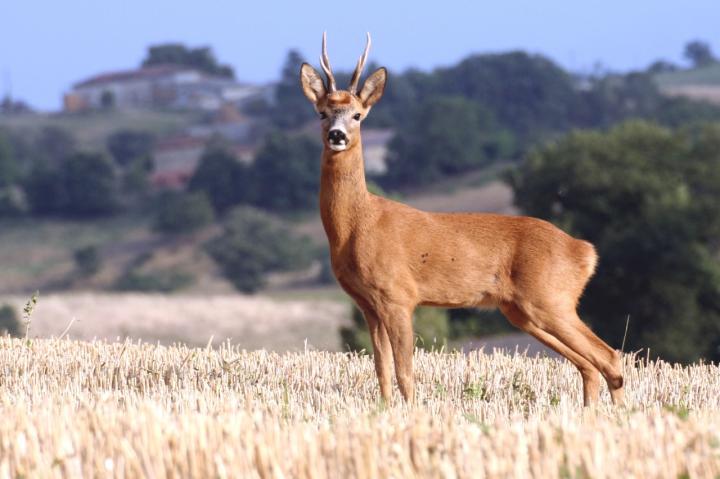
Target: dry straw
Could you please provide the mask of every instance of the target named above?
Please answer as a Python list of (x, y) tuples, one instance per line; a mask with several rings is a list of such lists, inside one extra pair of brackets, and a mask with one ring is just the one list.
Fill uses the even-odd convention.
[(461, 354), (417, 353), (418, 406), (410, 411), (399, 403), (389, 408), (378, 402), (375, 374), (370, 357), (335, 353), (313, 352), (278, 354), (261, 351), (245, 352), (228, 344), (200, 349), (131, 343), (80, 342), (67, 340), (19, 340), (0, 338), (0, 477), (256, 477), (260, 478), (337, 477), (544, 477), (643, 478), (684, 476), (715, 479), (720, 473), (720, 371), (713, 365), (673, 366), (665, 363), (625, 360), (629, 408), (614, 409), (606, 394), (596, 411), (582, 410), (579, 374), (566, 362), (553, 359), (482, 353)]

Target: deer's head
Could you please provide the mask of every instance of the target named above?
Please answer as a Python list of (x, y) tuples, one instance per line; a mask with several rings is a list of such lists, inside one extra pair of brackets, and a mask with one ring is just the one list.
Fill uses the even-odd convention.
[(370, 109), (381, 97), (384, 91), (387, 78), (386, 68), (380, 68), (367, 78), (361, 90), (357, 92), (358, 83), (367, 58), (371, 42), (369, 32), (364, 52), (358, 61), (349, 86), (347, 90), (337, 90), (336, 83), (330, 65), (327, 53), (326, 34), (323, 34), (322, 45), (321, 66), (327, 77), (327, 85), (323, 80), (320, 75), (313, 67), (306, 63), (302, 65), (300, 74), (302, 88), (305, 95), (314, 106), (320, 117), (325, 145), (333, 151), (344, 151), (356, 145), (359, 141), (360, 124), (367, 115)]

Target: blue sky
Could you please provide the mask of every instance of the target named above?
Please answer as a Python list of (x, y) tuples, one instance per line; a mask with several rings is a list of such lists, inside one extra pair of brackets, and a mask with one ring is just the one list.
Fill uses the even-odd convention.
[(471, 53), (522, 49), (547, 55), (570, 70), (590, 72), (596, 64), (618, 71), (644, 67), (658, 57), (681, 62), (683, 44), (694, 38), (705, 39), (720, 54), (720, 0), (588, 0), (534, 0), (410, 2), (374, 1), (257, 2), (218, 0), (199, 2), (158, 0), (5, 0), (0, 12), (0, 93), (4, 93), (11, 83), (13, 95), (43, 109), (58, 109), (62, 92), (79, 79), (101, 72), (138, 66), (148, 45), (177, 40), (192, 46), (211, 45), (221, 61), (234, 65), (239, 80), (263, 83), (277, 78), (288, 48), (297, 48), (316, 64), (322, 30), (328, 30), (330, 57), (335, 68), (351, 69), (364, 46), (364, 31), (370, 31), (374, 39), (370, 58), (396, 71), (415, 66), (424, 70), (453, 63)]

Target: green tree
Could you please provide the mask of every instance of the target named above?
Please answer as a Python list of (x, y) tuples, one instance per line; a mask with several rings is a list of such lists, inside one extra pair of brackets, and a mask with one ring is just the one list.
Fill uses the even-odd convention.
[(238, 161), (234, 154), (225, 146), (216, 144), (208, 146), (201, 158), (200, 162), (189, 183), (189, 191), (203, 191), (216, 211), (220, 213), (227, 211), (230, 207), (248, 201), (252, 194), (252, 184), (250, 180), (249, 168)]
[(698, 68), (709, 65), (717, 61), (712, 52), (710, 45), (706, 42), (698, 40), (694, 40), (686, 44), (684, 51), (684, 56), (692, 63), (695, 68)]
[(20, 169), (15, 158), (11, 143), (3, 131), (0, 131), (0, 188), (12, 185), (18, 180)]
[(645, 122), (629, 122), (606, 132), (575, 132), (551, 145), (535, 150), (511, 178), (517, 204), (526, 213), (551, 220), (566, 230), (595, 244), (601, 258), (596, 276), (591, 282), (581, 303), (583, 314), (602, 337), (619, 347), (623, 336), (626, 317), (630, 316), (627, 346), (629, 350), (649, 347), (653, 354), (673, 361), (692, 361), (702, 357), (715, 360), (720, 358), (720, 275), (717, 240), (720, 236), (720, 163), (720, 124), (674, 132)]
[(499, 129), (491, 113), (476, 104), (459, 97), (433, 97), (418, 106), (411, 120), (399, 127), (394, 138), (389, 145), (385, 181), (392, 186), (401, 186), (415, 184), (425, 184), (453, 174), (488, 165), (491, 160), (507, 155), (512, 149), (512, 139), (510, 134)]
[(30, 149), (26, 154), (28, 160), (34, 163), (46, 163), (52, 166), (56, 166), (77, 150), (77, 143), (73, 135), (67, 131), (59, 127), (48, 126), (41, 129), (37, 135), (32, 138)]
[(265, 274), (270, 272), (297, 269), (309, 266), (313, 250), (308, 238), (298, 237), (273, 217), (256, 209), (245, 207), (238, 207), (231, 212), (224, 224), (224, 231), (220, 236), (210, 241), (206, 246), (208, 252), (222, 270), (224, 275), (239, 290), (246, 293), (255, 292), (263, 286)]
[(193, 232), (212, 223), (214, 217), (213, 208), (204, 192), (187, 193), (183, 192), (170, 192), (161, 196), (158, 201), (159, 207), (155, 220), (155, 229), (161, 232), (171, 234), (183, 234)]
[(282, 69), (280, 80), (275, 88), (275, 103), (270, 111), (270, 120), (276, 128), (289, 129), (300, 127), (309, 121), (315, 119), (316, 115), (312, 107), (308, 105), (307, 100), (304, 96), (299, 85), (299, 74), (301, 65), (305, 60), (297, 50), (289, 50)]
[(118, 206), (118, 185), (116, 174), (112, 164), (108, 158), (98, 153), (75, 153), (70, 156), (60, 165), (53, 166), (41, 163), (34, 168), (26, 184), (26, 189), (33, 212), (40, 214), (69, 216), (74, 217), (89, 217), (105, 215), (114, 212)]
[(315, 208), (317, 203), (320, 175), (320, 164), (321, 148), (320, 143), (306, 135), (290, 135), (282, 133), (273, 133), (268, 136), (259, 151), (251, 168), (251, 175), (256, 187), (253, 202), (256, 206), (280, 212)]
[(139, 158), (151, 157), (155, 139), (153, 135), (145, 131), (129, 130), (119, 130), (110, 135), (107, 139), (106, 144), (108, 150), (117, 164), (122, 167), (126, 167), (130, 165)]
[(118, 205), (118, 187), (116, 173), (110, 161), (106, 156), (96, 153), (76, 153), (67, 159), (63, 167), (61, 176), (66, 189), (68, 203), (66, 207), (66, 214), (80, 217), (99, 216), (114, 212)]
[(447, 95), (457, 95), (480, 104), (491, 111), (503, 127), (510, 129), (526, 144), (550, 132), (566, 129), (570, 126), (569, 115), (578, 97), (574, 83), (569, 74), (550, 60), (540, 55), (530, 55), (524, 52), (517, 51), (499, 54), (487, 54), (470, 56), (455, 66), (437, 71), (435, 84), (440, 93)]
[(142, 64), (143, 67), (147, 67), (161, 65), (175, 65), (189, 67), (216, 76), (230, 78), (234, 78), (234, 72), (232, 66), (220, 64), (212, 51), (209, 47), (190, 48), (180, 43), (168, 43), (149, 47), (147, 55)]

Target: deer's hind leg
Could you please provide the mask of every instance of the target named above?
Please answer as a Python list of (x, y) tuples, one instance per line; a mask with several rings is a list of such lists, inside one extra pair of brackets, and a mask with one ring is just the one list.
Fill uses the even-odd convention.
[(545, 332), (555, 337), (568, 348), (581, 357), (592, 364), (602, 374), (608, 386), (614, 404), (622, 404), (624, 400), (624, 379), (622, 373), (620, 353), (612, 348), (591, 331), (589, 327), (579, 318), (574, 307), (545, 307), (536, 309), (528, 315), (534, 318), (537, 326)]
[(557, 352), (569, 360), (579, 371), (581, 375), (583, 383), (583, 402), (586, 407), (591, 405), (597, 402), (599, 397), (600, 373), (598, 369), (591, 363), (561, 342), (557, 338), (538, 327), (534, 324), (530, 317), (523, 312), (512, 303), (508, 303), (500, 306), (502, 312), (509, 321), (513, 325), (533, 336), (539, 341)]

